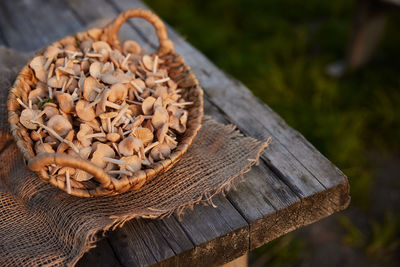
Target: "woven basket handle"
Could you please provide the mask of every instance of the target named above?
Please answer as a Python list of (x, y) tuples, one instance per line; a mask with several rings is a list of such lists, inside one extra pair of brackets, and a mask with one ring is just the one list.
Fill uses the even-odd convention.
[(120, 43), (118, 39), (118, 34), (119, 30), (123, 23), (127, 21), (128, 19), (136, 17), (145, 19), (153, 25), (160, 43), (160, 46), (158, 52), (161, 54), (165, 54), (170, 52), (174, 52), (174, 46), (172, 41), (168, 39), (167, 31), (165, 26), (161, 19), (156, 15), (152, 11), (143, 9), (131, 9), (123, 12), (116, 18), (105, 28), (103, 37), (104, 36), (109, 43), (116, 47), (120, 47)]
[(38, 172), (48, 178), (48, 174), (44, 171), (44, 167), (48, 165), (54, 164), (59, 166), (68, 167), (79, 169), (85, 171), (94, 176), (94, 177), (103, 187), (108, 188), (111, 186), (111, 178), (104, 170), (89, 162), (80, 158), (72, 156), (66, 154), (48, 153), (42, 153), (28, 161), (28, 169), (34, 172)]

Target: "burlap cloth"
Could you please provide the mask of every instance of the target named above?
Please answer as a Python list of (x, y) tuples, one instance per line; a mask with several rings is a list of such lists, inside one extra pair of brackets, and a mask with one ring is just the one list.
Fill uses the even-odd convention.
[(268, 144), (243, 136), (231, 125), (222, 125), (208, 117), (204, 119), (202, 128), (192, 146), (180, 161), (172, 169), (149, 182), (137, 191), (129, 192), (116, 196), (92, 198), (80, 198), (71, 196), (49, 184), (43, 182), (33, 173), (27, 171), (21, 155), (8, 131), (6, 104), (8, 90), (20, 67), (26, 62), (28, 55), (23, 55), (0, 47), (0, 249), (0, 266), (67, 265), (74, 265), (84, 253), (94, 246), (97, 238), (96, 233), (114, 228), (133, 218), (156, 218), (169, 215), (174, 212), (181, 213), (184, 209), (197, 203), (210, 200), (213, 195), (225, 191), (242, 177), (258, 159), (260, 154)]

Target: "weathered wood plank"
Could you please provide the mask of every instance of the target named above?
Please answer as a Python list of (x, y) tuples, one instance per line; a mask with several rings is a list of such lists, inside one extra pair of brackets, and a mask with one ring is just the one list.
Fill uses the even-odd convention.
[(33, 0), (31, 1), (2, 1), (2, 9), (0, 9), (0, 21), (6, 41), (10, 47), (20, 51), (29, 51), (36, 50), (48, 44), (76, 31), (82, 27), (81, 22), (74, 15), (70, 9), (66, 6), (64, 1), (55, 1)]
[(97, 242), (96, 247), (92, 249), (83, 256), (75, 266), (78, 267), (85, 267), (89, 266), (104, 267), (114, 266), (117, 267), (121, 266), (120, 262), (117, 259), (107, 239), (104, 238)]
[[(342, 195), (343, 192), (348, 195), (347, 182), (343, 184), (321, 192), (302, 200), (292, 191), (261, 160), (260, 165), (252, 168), (251, 171), (245, 174), (245, 181), (237, 186), (237, 190), (231, 192), (226, 196), (246, 219), (250, 225), (250, 250), (254, 249), (286, 233), (325, 217), (335, 212), (343, 209), (347, 206), (349, 198)], [(206, 97), (205, 102), (206, 112), (222, 123), (228, 123), (226, 116), (218, 112), (217, 108), (209, 102)]]
[(133, 221), (124, 225), (124, 227), (117, 230), (109, 233), (109, 237), (110, 243), (118, 259), (122, 266), (145, 266), (157, 263), (156, 259), (152, 252), (152, 248), (148, 247), (145, 242), (142, 238), (139, 231), (138, 232), (136, 228), (137, 224)]
[(195, 245), (195, 248), (187, 255), (180, 257), (178, 261), (179, 266), (199, 265), (217, 265), (229, 262), (247, 252), (249, 248), (249, 240), (248, 225), (246, 221), (240, 216), (238, 212), (225, 197), (219, 196), (213, 197), (213, 202), (217, 208), (201, 205), (195, 205), (192, 211), (186, 211), (182, 217), (180, 224)]

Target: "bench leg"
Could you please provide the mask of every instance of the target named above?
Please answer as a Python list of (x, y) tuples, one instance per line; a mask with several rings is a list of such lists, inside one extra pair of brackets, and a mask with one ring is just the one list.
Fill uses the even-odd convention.
[(242, 256), (230, 262), (223, 265), (220, 266), (222, 267), (248, 267), (248, 253), (247, 253)]
[(387, 18), (387, 13), (379, 0), (360, 0), (357, 4), (356, 13), (354, 19), (351, 40), (349, 46), (347, 60), (347, 66), (350, 70), (359, 68), (360, 67), (367, 63), (380, 40), (383, 34)]

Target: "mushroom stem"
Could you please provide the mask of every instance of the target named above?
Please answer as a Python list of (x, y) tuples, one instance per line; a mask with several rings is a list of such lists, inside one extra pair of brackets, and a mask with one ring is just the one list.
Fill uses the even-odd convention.
[(168, 77), (165, 78), (156, 80), (155, 79), (154, 83), (161, 83), (169, 81), (171, 79)]
[(117, 153), (120, 158), (121, 156), (121, 154), (120, 154), (117, 146), (113, 141), (112, 145), (114, 149)]
[(70, 171), (66, 170), (65, 175), (66, 185), (67, 189), (67, 193), (70, 194), (71, 194), (71, 185), (69, 172)]
[(131, 55), (129, 52), (128, 54), (124, 59), (121, 65), (124, 66), (126, 66), (126, 64)]
[(191, 105), (194, 103), (192, 102), (174, 102), (169, 105), (176, 106), (182, 106)]
[(55, 70), (55, 65), (53, 62), (50, 66), (50, 68), (48, 74), (47, 79), (49, 79), (53, 76), (54, 68)]
[(115, 158), (104, 157), (104, 159), (103, 157), (104, 161), (120, 165), (125, 165), (126, 163), (125, 161), (114, 159)]
[(99, 94), (103, 91), (101, 90), (103, 89), (97, 88), (96, 87), (92, 89), (95, 91)]
[(116, 117), (115, 117), (111, 123), (111, 129), (117, 121), (122, 117), (127, 110), (129, 106), (130, 105), (125, 105), (120, 111)]
[(53, 98), (53, 94), (52, 89), (51, 87), (48, 87), (49, 97), (51, 100)]
[(129, 119), (131, 122), (132, 123), (136, 122), (135, 121), (135, 120), (130, 114), (126, 114), (126, 115)]
[(123, 136), (124, 136), (132, 132), (132, 130), (128, 130), (128, 131), (123, 132)]
[(134, 94), (137, 99), (141, 101), (144, 101), (144, 98), (138, 95), (139, 94), (135, 91), (134, 90)]
[(143, 115), (144, 119), (152, 119), (153, 115)]
[(87, 135), (86, 134), (86, 138), (97, 138), (106, 137), (106, 134), (104, 133), (96, 133)]
[(116, 109), (121, 109), (121, 106), (109, 101), (106, 101), (106, 106)]
[(100, 93), (97, 97), (96, 95), (96, 99), (91, 103), (87, 106), (86, 105), (86, 109), (88, 109), (97, 104), (101, 101), (101, 97), (99, 97)]
[(143, 93), (143, 89), (138, 86), (134, 81), (129, 82), (132, 84), (135, 89), (136, 89), (141, 93)]
[(159, 144), (159, 142), (157, 141), (149, 145), (145, 148), (144, 149), (144, 153), (146, 153), (151, 149)]
[(86, 55), (88, 57), (100, 57), (98, 58), (102, 57), (102, 55), (97, 53), (95, 53), (87, 52)]
[(157, 72), (158, 62), (158, 55), (156, 55), (153, 63), (153, 67), (152, 72), (155, 73)]
[(26, 109), (30, 109), (29, 108), (25, 103), (23, 103), (21, 99), (17, 98), (16, 97), (17, 102)]
[(43, 115), (46, 111), (46, 109), (43, 110), (32, 119), (32, 120), (36, 121), (39, 117), (43, 116)]
[(63, 50), (63, 52), (73, 54), (73, 55), (76, 54), (75, 56), (83, 56), (82, 52), (76, 51), (67, 50)]
[(51, 134), (57, 139), (61, 142), (63, 142), (67, 144), (69, 146), (78, 154), (79, 154), (79, 149), (70, 141), (63, 138), (55, 132), (52, 128), (48, 127), (45, 125), (37, 121), (31, 120), (29, 120), (33, 123), (37, 124), (44, 129), (49, 133)]
[(137, 105), (142, 105), (142, 103), (140, 102), (127, 99), (125, 99), (126, 102)]
[(128, 165), (124, 167), (126, 167), (126, 169), (127, 169), (133, 173), (136, 171), (130, 166)]
[(28, 101), (28, 105), (31, 110), (32, 108), (32, 101), (30, 98)]
[(109, 134), (112, 130), (111, 123), (111, 118), (107, 118), (106, 123), (107, 121), (107, 131)]

